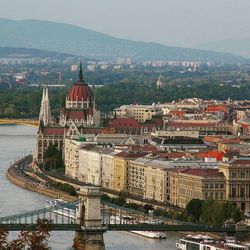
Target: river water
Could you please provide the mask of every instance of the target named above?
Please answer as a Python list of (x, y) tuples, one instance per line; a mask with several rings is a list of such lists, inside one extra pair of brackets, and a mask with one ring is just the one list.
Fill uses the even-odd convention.
[[(36, 130), (30, 127), (10, 125), (1, 125), (0, 128), (0, 217), (20, 213), (26, 211), (44, 207), (45, 203), (48, 198), (42, 195), (22, 189), (14, 185), (7, 180), (5, 174), (10, 163), (25, 154), (30, 153), (35, 149), (35, 136)], [(126, 232), (108, 232), (104, 234), (104, 241), (107, 250), (175, 250), (175, 244), (176, 240), (179, 236), (175, 233), (167, 233), (167, 239), (163, 240), (159, 240), (149, 239)], [(69, 249), (73, 241), (74, 236), (74, 232), (53, 232), (49, 240), (49, 244), (53, 250), (64, 250)]]

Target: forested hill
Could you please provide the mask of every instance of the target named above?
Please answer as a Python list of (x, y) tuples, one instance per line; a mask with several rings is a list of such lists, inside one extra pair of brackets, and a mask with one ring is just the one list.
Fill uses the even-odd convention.
[(210, 51), (194, 49), (166, 46), (161, 44), (135, 41), (117, 38), (104, 34), (72, 25), (47, 21), (29, 20), (16, 21), (2, 18), (0, 21), (0, 46), (18, 47), (33, 48), (85, 56), (100, 59), (114, 59), (125, 56), (133, 58), (135, 60), (188, 60), (213, 61), (230, 63), (247, 62), (243, 57), (227, 53), (214, 52)]
[(9, 58), (13, 57), (22, 58), (39, 57), (43, 58), (47, 57), (56, 58), (64, 57), (68, 57), (71, 55), (69, 54), (61, 53), (44, 50), (28, 48), (23, 48), (5, 47), (0, 47), (0, 58)]

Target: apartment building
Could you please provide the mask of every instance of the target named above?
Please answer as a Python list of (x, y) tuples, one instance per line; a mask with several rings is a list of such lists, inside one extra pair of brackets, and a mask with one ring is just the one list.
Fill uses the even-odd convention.
[[(65, 174), (70, 177), (78, 179), (79, 169), (79, 149), (85, 145), (86, 146), (86, 141), (82, 139), (74, 140), (69, 138), (65, 138), (64, 156), (65, 170)], [(96, 145), (91, 144), (86, 147), (90, 148), (94, 147)]]
[(129, 166), (127, 170), (128, 182), (128, 190), (130, 194), (136, 195), (142, 197), (144, 196), (145, 184), (145, 168), (146, 170), (145, 164), (150, 161), (152, 160), (152, 159), (145, 157), (144, 158), (140, 158), (133, 160), (131, 160)]
[(216, 200), (225, 200), (226, 198), (225, 178), (224, 174), (217, 169), (212, 169), (198, 168), (194, 169), (189, 168), (182, 170), (178, 170), (172, 173), (171, 178), (171, 192), (170, 190), (171, 203), (174, 205), (185, 208), (189, 201), (196, 198), (203, 200), (205, 200), (211, 197)]
[(110, 148), (106, 148), (99, 146), (91, 147), (91, 148), (86, 146), (86, 147), (81, 148), (79, 151), (79, 170), (78, 179), (79, 179), (87, 183), (89, 183), (97, 186), (101, 186), (103, 185), (102, 181), (103, 169), (103, 156), (104, 154), (108, 154), (114, 151), (114, 149)]
[(224, 162), (220, 163), (219, 167), (219, 171), (225, 175), (226, 181), (225, 185), (226, 187), (225, 191), (226, 199), (234, 203), (236, 207), (240, 208), (243, 212), (250, 212), (250, 158), (239, 158), (228, 162)]
[(130, 161), (144, 156), (148, 154), (147, 153), (141, 152), (120, 152), (114, 156), (114, 169), (113, 188), (118, 191), (121, 191), (128, 192), (128, 170), (130, 163)]
[(156, 111), (154, 107), (153, 106), (143, 105), (134, 105), (130, 104), (132, 105), (123, 105), (115, 109), (114, 111), (116, 114), (116, 116), (121, 118), (124, 117), (133, 118), (139, 122), (143, 123), (148, 120), (152, 120), (152, 116), (156, 115)]
[(114, 176), (114, 156), (121, 152), (121, 150), (115, 150), (112, 152), (103, 154), (102, 157), (102, 186), (109, 189), (113, 189), (114, 187), (113, 188), (114, 180), (113, 182)]

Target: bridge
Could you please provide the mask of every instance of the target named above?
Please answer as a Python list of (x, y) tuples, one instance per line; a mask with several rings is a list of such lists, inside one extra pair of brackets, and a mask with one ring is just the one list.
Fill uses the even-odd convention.
[(33, 127), (37, 128), (39, 125), (39, 121), (34, 119), (14, 119), (0, 118), (0, 125), (3, 124), (9, 124), (24, 125)]
[(164, 231), (209, 232), (223, 232), (233, 234), (236, 232), (250, 232), (250, 227), (225, 226), (221, 227), (211, 227), (206, 225), (189, 223), (161, 217), (131, 209), (126, 208), (105, 202), (100, 201), (101, 193), (98, 187), (84, 186), (79, 192), (79, 198), (73, 202), (66, 202), (60, 201), (47, 207), (10, 216), (0, 217), (0, 228), (10, 231), (33, 230), (37, 230), (37, 219), (47, 219), (52, 221), (51, 230), (62, 231), (75, 231), (75, 239), (81, 242), (84, 247), (78, 249), (92, 249), (101, 250), (105, 249), (103, 241), (103, 233), (108, 230), (129, 231)]

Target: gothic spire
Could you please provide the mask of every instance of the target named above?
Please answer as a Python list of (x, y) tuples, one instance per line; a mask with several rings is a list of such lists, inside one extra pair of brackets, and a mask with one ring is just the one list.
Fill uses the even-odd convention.
[(78, 78), (78, 81), (82, 83), (83, 81), (83, 75), (82, 68), (82, 64), (80, 61), (80, 66)]
[(50, 124), (51, 122), (51, 114), (49, 98), (48, 91), (48, 87), (46, 86), (43, 87), (43, 92), (41, 104), (39, 117), (39, 121), (42, 121), (45, 126)]

